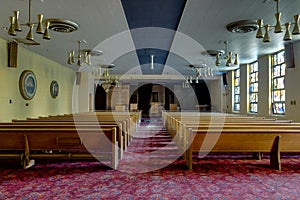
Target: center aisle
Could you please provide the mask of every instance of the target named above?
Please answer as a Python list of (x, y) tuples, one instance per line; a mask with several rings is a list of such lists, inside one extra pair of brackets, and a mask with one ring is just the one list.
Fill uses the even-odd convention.
[(140, 173), (152, 171), (165, 167), (177, 160), (181, 155), (178, 150), (177, 146), (175, 144), (167, 131), (164, 126), (161, 118), (153, 118), (149, 119), (142, 119), (142, 120), (133, 139), (124, 155), (123, 159), (119, 162), (118, 170), (134, 173)]

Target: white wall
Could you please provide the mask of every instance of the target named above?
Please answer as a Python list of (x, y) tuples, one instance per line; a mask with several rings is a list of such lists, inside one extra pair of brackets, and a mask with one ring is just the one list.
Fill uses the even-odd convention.
[(217, 79), (213, 80), (206, 81), (206, 84), (208, 88), (210, 94), (211, 102), (211, 110), (214, 112), (225, 112), (226, 110), (226, 101), (225, 88), (223, 85), (223, 81), (221, 76), (218, 76)]
[(261, 56), (258, 60), (258, 67), (259, 65), (258, 72), (258, 77), (259, 75), (258, 82), (259, 87), (258, 100), (258, 111), (257, 116), (267, 117), (270, 116), (271, 110), (271, 77), (271, 67), (267, 67), (271, 65), (271, 60), (269, 55)]
[(226, 96), (227, 110), (228, 113), (233, 113), (233, 95), (234, 91), (233, 80), (234, 75), (233, 71), (229, 71), (228, 73), (227, 71), (227, 76), (228, 80), (227, 78), (228, 85), (225, 92)]
[(80, 79), (77, 85), (74, 86), (72, 109), (73, 113), (93, 111), (94, 109), (95, 89), (95, 81), (90, 73), (86, 71), (81, 71), (80, 74)]
[(247, 91), (248, 85), (248, 65), (246, 64), (242, 64), (244, 65), (240, 65), (240, 102), (242, 102), (244, 103), (240, 103), (240, 114), (245, 115), (247, 115), (249, 109), (248, 108), (248, 89)]
[[(72, 99), (73, 87), (75, 75), (75, 71), (71, 69), (32, 52), (19, 45), (18, 48), (18, 66), (15, 68), (8, 67), (7, 60), (7, 41), (0, 39), (0, 103), (1, 107), (0, 112), (0, 121), (9, 121), (12, 119), (23, 119), (29, 117), (34, 117), (52, 115), (70, 113), (72, 112)], [(37, 81), (37, 90), (33, 99), (28, 100), (23, 99), (19, 90), (19, 80), (21, 73), (25, 70), (30, 70), (35, 74)], [(59, 92), (57, 98), (52, 98), (50, 94), (50, 85), (53, 80), (57, 81), (59, 85)]]
[[(294, 48), (295, 64), (295, 68), (290, 68), (286, 70), (286, 78), (285, 82), (286, 88), (286, 118), (291, 119), (298, 121), (300, 121), (300, 41), (296, 42), (298, 43), (294, 43)], [(296, 105), (291, 105), (291, 100), (296, 101)]]

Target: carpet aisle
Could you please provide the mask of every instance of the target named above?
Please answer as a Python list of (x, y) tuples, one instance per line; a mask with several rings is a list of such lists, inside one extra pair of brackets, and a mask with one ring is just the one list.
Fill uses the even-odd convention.
[(127, 151), (125, 152), (123, 160), (121, 160), (118, 169), (119, 170), (129, 173), (139, 173), (148, 172), (163, 168), (167, 166), (177, 160), (181, 155), (166, 129), (163, 126), (162, 120), (158, 118), (152, 118), (151, 120), (143, 119), (138, 129), (136, 134)]
[(290, 156), (282, 158), (282, 171), (278, 171), (268, 168), (269, 159), (253, 160), (247, 155), (210, 155), (202, 159), (194, 158), (194, 170), (190, 171), (186, 169), (185, 163), (181, 158), (177, 159), (178, 151), (163, 127), (161, 121), (156, 119), (152, 121), (144, 121), (139, 128), (137, 133), (120, 163), (118, 170), (113, 170), (98, 162), (39, 162), (33, 167), (26, 170), (20, 169), (19, 163), (0, 161), (0, 199), (47, 199), (51, 200), (56, 199), (125, 199), (131, 200), (140, 199), (218, 199), (226, 200), (235, 199), (277, 199), (300, 199), (300, 159), (299, 155)]

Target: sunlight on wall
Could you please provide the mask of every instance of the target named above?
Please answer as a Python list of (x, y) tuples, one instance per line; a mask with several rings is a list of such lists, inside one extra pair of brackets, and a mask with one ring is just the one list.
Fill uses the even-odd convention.
[[(72, 99), (73, 87), (75, 76), (75, 71), (73, 70), (23, 48), (19, 44), (18, 49), (18, 68), (13, 68), (7, 67), (7, 41), (0, 39), (0, 101), (1, 106), (0, 113), (0, 121), (9, 121), (12, 119), (23, 119), (29, 117), (34, 117), (52, 115), (70, 113), (72, 112)], [(37, 90), (33, 100), (27, 100), (23, 99), (19, 91), (19, 80), (21, 73), (25, 70), (31, 70), (35, 74), (37, 81)], [(50, 96), (50, 85), (53, 80), (57, 81), (59, 85), (59, 94), (55, 99)]]

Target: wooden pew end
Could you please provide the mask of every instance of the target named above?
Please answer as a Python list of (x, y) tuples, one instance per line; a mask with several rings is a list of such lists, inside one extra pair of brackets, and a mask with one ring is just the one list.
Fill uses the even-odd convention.
[(280, 140), (281, 136), (279, 135), (275, 137), (274, 141), (270, 155), (270, 162), (271, 168), (281, 171), (281, 167), (280, 154)]

